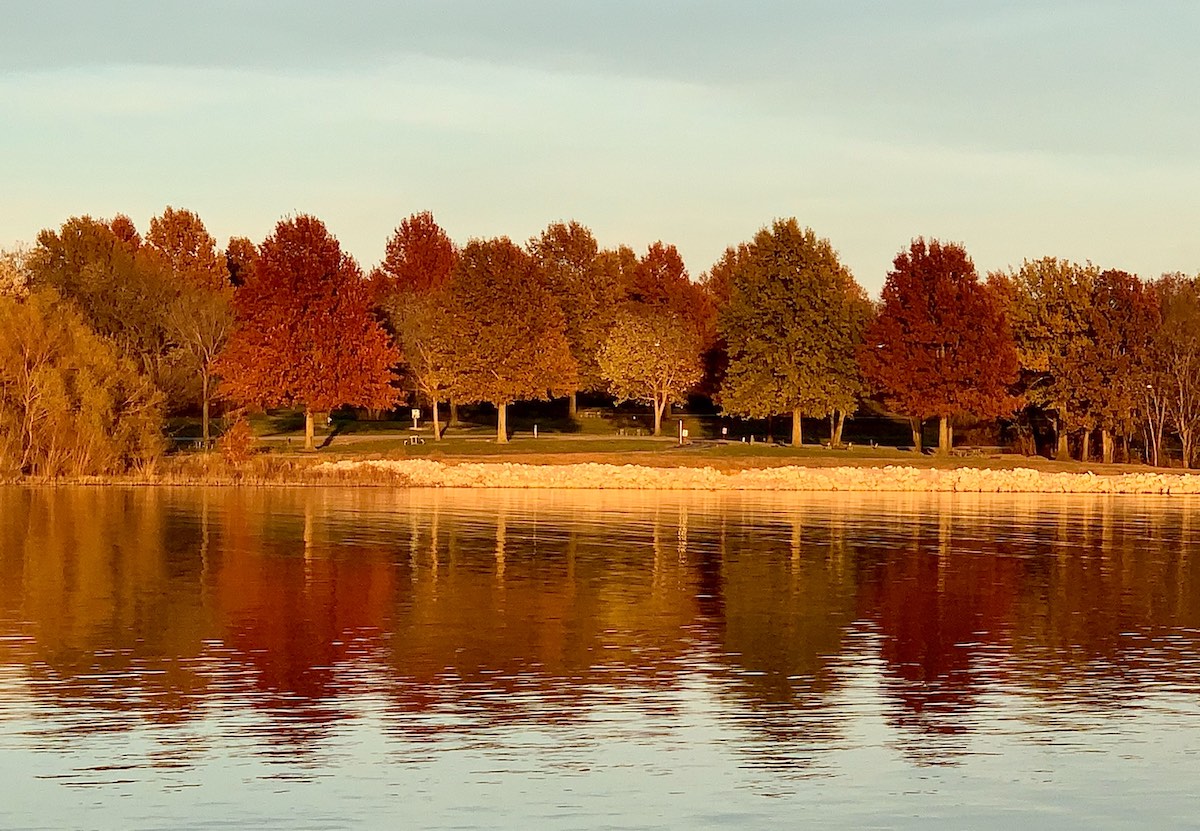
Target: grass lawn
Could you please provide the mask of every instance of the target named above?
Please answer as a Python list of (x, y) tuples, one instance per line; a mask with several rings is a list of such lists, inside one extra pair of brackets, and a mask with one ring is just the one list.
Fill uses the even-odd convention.
[[(422, 458), (446, 462), (506, 462), (528, 464), (563, 464), (578, 463), (633, 464), (658, 467), (709, 467), (726, 470), (793, 465), (817, 467), (898, 465), (939, 468), (966, 467), (996, 469), (1028, 467), (1049, 472), (1077, 472), (1113, 473), (1150, 470), (1145, 466), (1088, 464), (1009, 454), (963, 457), (947, 457), (915, 453), (909, 448), (860, 444), (835, 450), (814, 442), (797, 448), (773, 442), (712, 439), (712, 426), (691, 428), (693, 435), (710, 436), (680, 446), (674, 434), (657, 438), (646, 435), (645, 420), (622, 415), (618, 418), (538, 419), (538, 438), (533, 437), (533, 419), (511, 419), (514, 431), (508, 443), (496, 443), (494, 423), (466, 423), (447, 429), (442, 441), (435, 441), (427, 424), (414, 431), (408, 422), (339, 420), (328, 424), (318, 421), (315, 452), (303, 451), (303, 419), (299, 412), (250, 416), (260, 449), (273, 457), (297, 460), (386, 459)], [(189, 440), (179, 442), (181, 458), (191, 452)], [(664, 428), (682, 418), (686, 427), (693, 417), (676, 415)], [(184, 424), (176, 435), (192, 435), (192, 425)]]

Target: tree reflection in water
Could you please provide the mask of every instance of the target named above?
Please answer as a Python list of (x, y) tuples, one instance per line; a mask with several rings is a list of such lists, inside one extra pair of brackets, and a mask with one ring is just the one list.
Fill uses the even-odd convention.
[[(891, 745), (916, 762), (948, 762), (972, 752), (1003, 696), (1045, 704), (1022, 710), (1028, 729), (1075, 729), (1128, 713), (1142, 698), (1164, 690), (1196, 695), (1200, 603), (1191, 502), (1102, 497), (769, 495), (347, 489), (6, 489), (0, 496), (0, 718), (54, 711), (44, 728), (48, 745), (87, 732), (201, 723), (220, 715), (258, 754), (319, 764), (323, 747), (346, 720), (377, 718), (384, 731), (416, 743), (473, 735), (498, 741), (522, 724), (569, 732), (574, 742), (604, 742), (604, 720), (644, 718), (657, 725), (679, 724), (696, 707), (714, 709), (743, 763), (799, 776), (825, 771), (829, 750), (847, 746), (859, 720), (878, 698)], [(234, 737), (211, 731), (177, 744), (164, 732), (159, 761), (186, 764), (195, 754)]]

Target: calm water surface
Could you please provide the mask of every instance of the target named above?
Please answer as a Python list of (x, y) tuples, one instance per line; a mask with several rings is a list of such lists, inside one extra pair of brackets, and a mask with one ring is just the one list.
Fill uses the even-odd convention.
[(8, 489), (0, 497), (0, 828), (775, 828), (784, 823), (833, 828), (1179, 828), (1200, 826), (1200, 501), (1119, 497), (759, 495), (359, 490)]

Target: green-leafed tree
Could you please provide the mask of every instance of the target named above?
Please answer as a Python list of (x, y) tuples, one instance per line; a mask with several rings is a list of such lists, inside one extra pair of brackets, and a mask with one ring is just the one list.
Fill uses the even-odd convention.
[(24, 298), (0, 295), (0, 469), (28, 475), (49, 476), (117, 473), (151, 466), (162, 451), (162, 395), (114, 345), (90, 330), (79, 311), (51, 290), (39, 289)]
[[(552, 223), (541, 235), (530, 240), (527, 247), (534, 261), (540, 281), (556, 298), (564, 314), (566, 335), (578, 372), (580, 391), (588, 391), (602, 388), (604, 384), (596, 357), (613, 321), (617, 302), (620, 298), (619, 285), (613, 271), (600, 259), (598, 245), (590, 230), (576, 221), (565, 223)], [(568, 395), (568, 416), (575, 418), (577, 403), (576, 390)]]
[(1026, 400), (1052, 416), (1057, 444), (1056, 458), (1069, 459), (1068, 437), (1072, 431), (1091, 428), (1091, 407), (1085, 393), (1084, 377), (1092, 347), (1089, 308), (1099, 269), (1054, 258), (1025, 261), (1017, 271), (990, 274), (989, 283), (1002, 299), (1017, 352), (1020, 371), (1020, 387)]
[(737, 258), (729, 276), (728, 301), (718, 310), (718, 329), (727, 346), (729, 361), (718, 400), (727, 411), (758, 418), (790, 412), (792, 416), (792, 444), (801, 445), (801, 416), (831, 416), (833, 441), (838, 444), (845, 414), (853, 411), (863, 386), (856, 355), (871, 315), (871, 304), (826, 239), (819, 239), (811, 229), (801, 229), (796, 220), (788, 218), (761, 230)]
[(1009, 392), (1018, 375), (1017, 355), (998, 293), (979, 282), (974, 266), (962, 245), (917, 239), (897, 256), (883, 288), (879, 313), (868, 327), (859, 356), (865, 379), (882, 394), (889, 407), (914, 419), (914, 442), (919, 446), (919, 421), (934, 417), (939, 419), (939, 451), (949, 452), (953, 442), (951, 417), (962, 415), (995, 417), (1013, 412), (1017, 402)]
[(449, 304), (449, 296), (443, 288), (419, 293), (398, 293), (385, 300), (382, 310), (402, 355), (404, 372), (418, 393), (431, 403), (434, 439), (442, 439), (439, 404), (449, 396), (454, 387), (455, 371)]
[(662, 307), (630, 305), (620, 312), (598, 355), (600, 369), (618, 401), (633, 400), (651, 403), (654, 414), (654, 435), (660, 435), (663, 415), (669, 403), (682, 400), (686, 392), (700, 381), (702, 374), (700, 341), (693, 328), (671, 311)]
[(566, 322), (556, 299), (538, 280), (532, 258), (506, 237), (471, 241), (462, 250), (448, 286), (448, 332), (452, 346), (449, 363), (456, 368), (450, 390), (455, 400), (490, 402), (498, 411), (497, 442), (507, 442), (507, 405), (517, 400), (541, 400), (564, 396), (578, 387), (577, 371), (564, 330)]

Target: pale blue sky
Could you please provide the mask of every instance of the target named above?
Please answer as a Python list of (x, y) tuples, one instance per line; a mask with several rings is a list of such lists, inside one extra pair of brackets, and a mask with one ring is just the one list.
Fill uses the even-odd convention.
[(381, 258), (387, 236), (405, 215), (429, 208), (454, 239), (505, 234), (521, 242), (553, 221), (574, 218), (592, 227), (602, 245), (674, 242), (696, 277), (722, 252), (777, 216), (794, 216), (832, 241), (861, 284), (876, 295), (894, 254), (917, 234), (962, 241), (982, 272), (1050, 254), (1156, 276), (1166, 270), (1200, 271), (1200, 51), (1200, 2), (895, 1), (891, 2), (435, 2), (1, 2), (4, 32), (0, 56), (0, 246), (24, 240), (74, 214), (128, 213), (142, 229), (167, 204), (196, 210), (222, 244), (233, 233), (260, 241), (282, 215), (303, 211), (319, 215), (366, 268)]

